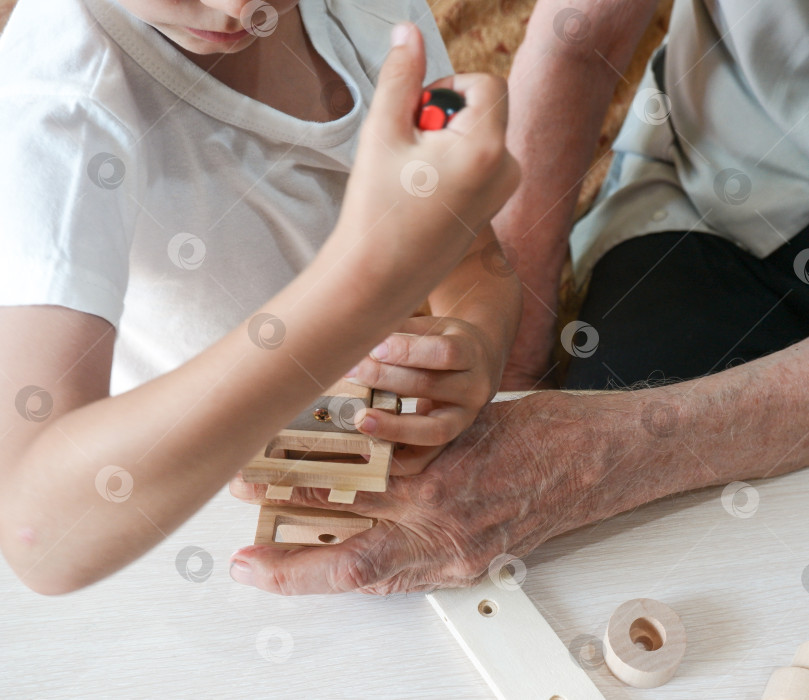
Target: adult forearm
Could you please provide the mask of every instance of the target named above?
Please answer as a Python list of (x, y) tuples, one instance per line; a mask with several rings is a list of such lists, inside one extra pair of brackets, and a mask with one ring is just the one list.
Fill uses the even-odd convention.
[(522, 322), (512, 361), (527, 372), (540, 373), (546, 368), (554, 325), (560, 273), (568, 251), (567, 241), (581, 184), (593, 157), (600, 128), (621, 72), (625, 69), (657, 3), (617, 0), (579, 3), (578, 13), (562, 2), (538, 2), (527, 29), (525, 40), (517, 53), (509, 78), (510, 116), (506, 142), (522, 167), (522, 185), (492, 222), (500, 239), (515, 250), (517, 273), (525, 286)]
[(580, 442), (571, 444), (572, 457), (566, 473), (569, 489), (561, 485), (556, 491), (559, 503), (568, 500), (568, 507), (559, 511), (570, 514), (570, 519), (562, 518), (556, 533), (614, 515), (661, 497), (703, 487), (782, 474), (809, 465), (809, 402), (803, 389), (809, 380), (809, 341), (804, 341), (774, 354), (701, 379), (651, 389), (565, 397), (577, 405)]

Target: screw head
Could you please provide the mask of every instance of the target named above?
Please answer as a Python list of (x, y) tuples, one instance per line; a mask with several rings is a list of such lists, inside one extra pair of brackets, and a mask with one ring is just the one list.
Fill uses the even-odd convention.
[(313, 415), (316, 421), (321, 422), (331, 422), (331, 416), (329, 413), (328, 409), (320, 407), (314, 410)]

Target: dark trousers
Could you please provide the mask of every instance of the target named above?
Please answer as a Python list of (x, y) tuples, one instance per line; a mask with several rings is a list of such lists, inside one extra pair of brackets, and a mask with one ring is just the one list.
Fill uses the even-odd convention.
[(633, 386), (640, 382), (667, 383), (710, 374), (782, 349), (809, 336), (809, 271), (804, 264), (809, 256), (809, 228), (803, 230), (765, 259), (757, 259), (730, 242), (711, 234), (671, 232), (646, 235), (618, 244), (595, 265), (587, 296), (578, 318), (597, 331), (597, 349), (588, 357), (575, 357), (577, 344), (590, 350), (593, 344), (592, 331), (578, 331), (572, 342), (573, 356), (564, 384), (565, 388), (597, 389)]

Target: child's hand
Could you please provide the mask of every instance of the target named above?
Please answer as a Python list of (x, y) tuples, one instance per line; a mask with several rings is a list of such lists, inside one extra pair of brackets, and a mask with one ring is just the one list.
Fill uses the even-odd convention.
[(400, 25), (410, 30), (404, 44), (393, 47), (381, 71), (377, 89), (361, 133), (358, 149), (335, 232), (321, 252), (334, 265), (350, 256), (365, 270), (363, 278), (355, 280), (371, 293), (378, 289), (395, 289), (397, 298), (390, 301), (393, 305), (412, 308), (458, 263), (478, 233), (516, 188), (519, 177), (518, 166), (506, 149), (507, 94), (505, 81), (493, 76), (481, 74), (460, 75), (435, 83), (463, 94), (467, 106), (456, 115), (448, 128), (439, 131), (419, 132), (414, 122), (422, 91), (425, 63), (423, 41), (415, 25)]
[(451, 441), (472, 424), (479, 412), (493, 397), (499, 384), (502, 363), (486, 336), (472, 324), (459, 319), (440, 317), (418, 317), (407, 320), (398, 332), (391, 335), (371, 352), (369, 356), (348, 373), (349, 378), (363, 385), (395, 392), (401, 396), (418, 398), (416, 414), (397, 415), (374, 409), (359, 412), (356, 419), (360, 432), (393, 442), (406, 444), (408, 449), (397, 451), (394, 473), (418, 473), (440, 449), (415, 449), (411, 446), (435, 447), (442, 446)]

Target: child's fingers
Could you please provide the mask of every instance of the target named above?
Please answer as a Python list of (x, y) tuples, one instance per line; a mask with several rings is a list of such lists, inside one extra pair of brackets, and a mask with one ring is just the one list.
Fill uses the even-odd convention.
[(464, 169), (470, 188), (486, 186), (486, 196), (480, 203), (485, 207), (483, 219), (488, 220), (496, 213), (514, 192), (519, 184), (521, 175), (519, 165), (506, 148), (506, 127), (508, 119), (508, 98), (507, 83), (501, 78), (485, 74), (461, 74), (453, 77), (453, 89), (465, 95), (466, 107), (458, 112), (444, 131), (456, 135), (459, 143), (474, 144), (473, 148), (459, 149), (463, 154), (460, 160), (466, 159)]
[(508, 119), (508, 90), (506, 81), (496, 76), (482, 73), (467, 73), (453, 76), (448, 79), (452, 83), (446, 86), (464, 96), (466, 106), (456, 114), (451, 123), (452, 132), (466, 134), (485, 126), (504, 134)]
[(394, 333), (372, 350), (369, 356), (374, 360), (389, 365), (436, 370), (444, 370), (463, 371), (471, 369), (476, 363), (477, 355), (473, 346), (467, 337), (459, 335), (427, 335), (404, 333)]
[(482, 405), (489, 399), (476, 381), (476, 374), (466, 371), (443, 371), (388, 365), (366, 358), (355, 369), (357, 375), (349, 380), (364, 386), (395, 393), (405, 397), (428, 398), (438, 402), (457, 404), (473, 402)]
[(417, 26), (411, 23), (401, 23), (394, 28), (394, 36), (398, 32), (406, 31), (404, 43), (392, 47), (381, 69), (373, 101), (370, 107), (367, 119), (367, 128), (384, 141), (391, 143), (403, 140), (410, 142), (414, 141), (414, 116), (418, 106), (422, 91), (422, 83), (426, 69), (426, 60), (422, 36)]
[[(469, 130), (463, 126), (474, 125), (480, 121), (481, 116), (487, 115), (502, 128), (506, 127), (508, 116), (508, 93), (506, 81), (492, 75), (480, 73), (467, 73), (445, 77), (431, 83), (426, 89), (444, 88), (453, 90), (464, 96), (466, 106), (453, 117), (452, 123), (453, 131), (465, 133)], [(462, 113), (466, 115), (461, 122), (462, 129), (455, 128)], [(467, 117), (471, 114), (473, 119)]]
[(429, 416), (413, 414), (394, 415), (383, 411), (372, 410), (360, 411), (358, 415), (359, 429), (362, 433), (376, 438), (393, 442), (419, 446), (434, 446), (443, 445), (451, 441), (465, 429), (470, 421), (467, 410), (459, 406), (453, 406), (432, 410)]

